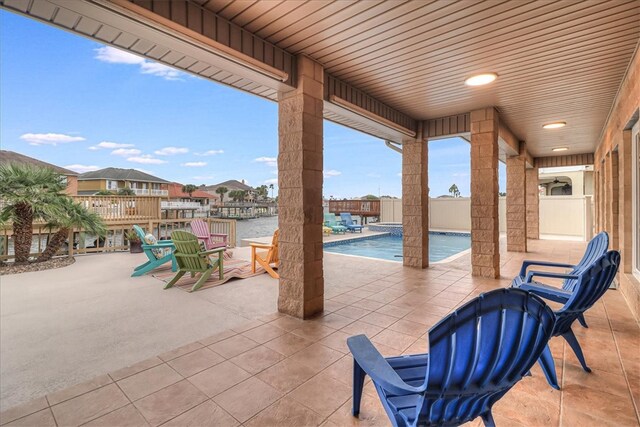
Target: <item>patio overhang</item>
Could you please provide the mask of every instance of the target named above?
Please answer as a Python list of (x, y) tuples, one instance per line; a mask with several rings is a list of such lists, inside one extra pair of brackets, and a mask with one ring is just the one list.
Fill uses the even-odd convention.
[[(525, 182), (541, 166), (597, 163), (596, 198), (601, 205), (595, 216), (602, 228), (612, 230), (614, 246), (618, 240), (618, 211), (619, 191), (628, 195), (630, 178), (630, 131), (623, 139), (618, 124), (627, 124), (638, 107), (638, 42), (640, 34), (640, 4), (633, 0), (602, 2), (488, 2), (472, 0), (463, 2), (293, 2), (177, 0), (171, 2), (140, 0), (0, 0), (2, 7), (199, 76), (281, 103), (279, 179), (290, 184), (290, 206), (281, 201), (282, 212), (290, 212), (299, 232), (281, 231), (309, 251), (307, 265), (322, 263), (320, 218), (315, 209), (322, 192), (322, 118), (327, 119), (403, 146), (403, 193), (406, 199), (405, 228), (407, 232), (405, 257), (415, 266), (424, 267), (428, 244), (427, 159), (426, 140), (458, 135), (471, 141), (473, 220), (472, 264), (479, 275), (497, 277), (500, 273), (498, 242), (498, 160), (507, 161), (508, 192), (519, 194), (510, 201), (507, 235), (518, 235), (520, 250), (526, 250), (526, 239), (538, 236), (527, 224), (529, 216), (536, 223), (536, 189)], [(301, 274), (303, 286), (317, 296), (322, 294), (322, 273), (317, 266)], [(464, 79), (487, 71), (497, 74), (497, 80), (486, 86), (468, 87)], [(549, 130), (543, 125), (563, 121), (567, 126)], [(294, 255), (284, 238), (281, 251)], [(294, 180), (290, 171), (305, 172)]]

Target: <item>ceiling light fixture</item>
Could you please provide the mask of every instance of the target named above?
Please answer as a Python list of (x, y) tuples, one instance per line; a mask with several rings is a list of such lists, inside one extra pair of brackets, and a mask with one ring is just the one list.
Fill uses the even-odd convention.
[(544, 129), (554, 129), (561, 128), (565, 126), (566, 126), (566, 122), (562, 121), (558, 122), (554, 122), (545, 124), (543, 126)]
[(552, 151), (557, 152), (563, 151), (567, 151), (568, 149), (568, 147), (555, 147), (557, 148), (553, 148)]
[(495, 73), (484, 73), (476, 75), (470, 77), (465, 80), (465, 84), (469, 86), (479, 86), (488, 84), (492, 82), (497, 79), (498, 75)]

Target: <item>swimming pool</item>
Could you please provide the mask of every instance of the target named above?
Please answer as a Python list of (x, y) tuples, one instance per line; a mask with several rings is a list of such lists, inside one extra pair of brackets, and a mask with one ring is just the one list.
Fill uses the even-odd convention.
[[(344, 242), (333, 242), (324, 245), (324, 250), (328, 252), (335, 253), (368, 257), (402, 262), (402, 237), (397, 235), (384, 235), (359, 239), (351, 239)], [(454, 234), (444, 233), (430, 233), (429, 238), (429, 258), (431, 262), (440, 261), (470, 248), (470, 235), (459, 233)]]

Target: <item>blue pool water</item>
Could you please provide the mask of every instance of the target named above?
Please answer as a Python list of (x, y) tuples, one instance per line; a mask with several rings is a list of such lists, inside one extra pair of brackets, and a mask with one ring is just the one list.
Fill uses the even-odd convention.
[[(354, 240), (343, 243), (337, 243), (327, 246), (325, 245), (324, 250), (328, 252), (369, 257), (402, 262), (402, 237), (397, 235), (387, 235), (374, 238)], [(430, 234), (429, 239), (429, 259), (433, 262), (442, 260), (470, 248), (470, 235), (434, 234)]]

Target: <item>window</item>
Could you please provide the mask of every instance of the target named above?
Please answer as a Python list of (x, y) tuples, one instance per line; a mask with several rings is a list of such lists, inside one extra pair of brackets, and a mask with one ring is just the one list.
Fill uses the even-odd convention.
[(118, 185), (117, 181), (113, 180), (107, 180), (106, 183), (106, 189), (109, 190), (118, 190)]
[(637, 121), (632, 130), (632, 167), (633, 171), (632, 176), (632, 202), (633, 208), (632, 221), (633, 269), (633, 273), (640, 281), (640, 121)]

